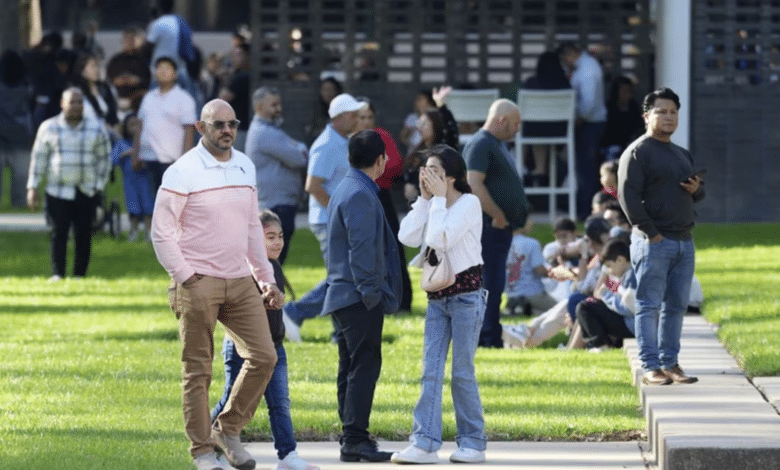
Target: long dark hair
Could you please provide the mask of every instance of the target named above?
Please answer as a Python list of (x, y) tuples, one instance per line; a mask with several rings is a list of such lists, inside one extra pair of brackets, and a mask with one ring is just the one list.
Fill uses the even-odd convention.
[(343, 88), (340, 82), (336, 78), (332, 77), (327, 77), (320, 80), (317, 94), (321, 113), (325, 116), (328, 116), (329, 103), (326, 103), (322, 98), (320, 91), (321, 87), (323, 83), (328, 82), (332, 83), (336, 89), (336, 94), (333, 96), (337, 96), (343, 93)]
[[(431, 148), (444, 142), (444, 120), (440, 112), (435, 109), (429, 109), (422, 114), (428, 118), (432, 125), (434, 138)], [(407, 168), (412, 169), (417, 169), (423, 164), (425, 157), (426, 150), (430, 148), (422, 139), (412, 150), (406, 160)]]
[(445, 144), (437, 144), (424, 152), (424, 160), (434, 157), (440, 161), (443, 169), (446, 176), (455, 178), (454, 188), (461, 193), (472, 193), (471, 189), (467, 181), (466, 175), (467, 171), (465, 162), (460, 153), (453, 148)]
[(536, 80), (540, 89), (561, 89), (570, 87), (570, 83), (560, 62), (558, 54), (548, 51), (539, 56), (536, 68)]

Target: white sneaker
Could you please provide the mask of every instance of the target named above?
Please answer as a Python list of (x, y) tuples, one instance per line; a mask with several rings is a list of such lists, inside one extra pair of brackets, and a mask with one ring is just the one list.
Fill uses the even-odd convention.
[(58, 275), (55, 274), (48, 279), (47, 282), (51, 283), (58, 282), (62, 280), (62, 277)]
[(507, 325), (503, 327), (502, 335), (502, 339), (506, 348), (524, 348), (527, 340), (530, 336), (530, 330), (526, 324), (518, 324), (516, 325)]
[(611, 347), (607, 344), (606, 344), (596, 347), (590, 348), (587, 350), (589, 353), (598, 354), (608, 350)]
[(230, 465), (239, 470), (252, 470), (256, 467), (256, 462), (240, 442), (240, 435), (231, 436), (212, 428), (212, 435), (218, 448), (226, 457)]
[(300, 458), (296, 451), (292, 451), (280, 462), (276, 468), (276, 470), (320, 470), (320, 467), (310, 464)]
[(220, 463), (217, 460), (215, 452), (208, 452), (210, 453), (203, 454), (195, 458), (193, 462), (197, 470), (224, 470)]
[(457, 451), (453, 453), (450, 457), (450, 461), (454, 463), (481, 463), (485, 461), (485, 452), (470, 448), (459, 447)]
[(295, 323), (283, 310), (282, 318), (285, 329), (285, 336), (287, 340), (294, 342), (302, 342), (302, 338), (300, 334), (300, 326)]
[(429, 452), (413, 445), (410, 445), (402, 451), (393, 453), (390, 460), (394, 463), (405, 464), (431, 464), (438, 463), (438, 453), (434, 451), (433, 452)]

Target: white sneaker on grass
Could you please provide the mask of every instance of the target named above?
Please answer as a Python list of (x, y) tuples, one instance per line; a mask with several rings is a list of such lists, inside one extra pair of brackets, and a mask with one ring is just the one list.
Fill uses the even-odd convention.
[(390, 460), (394, 463), (403, 464), (433, 464), (438, 463), (438, 453), (434, 451), (432, 453), (410, 444), (408, 447), (401, 451), (393, 453)]
[(460, 447), (450, 457), (450, 461), (454, 463), (481, 463), (485, 461), (485, 452), (470, 448)]
[(531, 333), (527, 325), (523, 324), (519, 324), (515, 325), (504, 325), (502, 333), (502, 338), (505, 348), (524, 348), (527, 341)]
[(292, 451), (280, 462), (276, 468), (276, 470), (320, 470), (320, 467), (310, 464), (299, 457), (296, 451)]
[(194, 458), (193, 462), (197, 470), (224, 470), (224, 469), (219, 462), (216, 457), (216, 452), (209, 452)]
[(294, 342), (302, 342), (302, 338), (300, 334), (300, 326), (293, 321), (283, 310), (282, 317), (285, 328), (285, 336), (287, 340)]

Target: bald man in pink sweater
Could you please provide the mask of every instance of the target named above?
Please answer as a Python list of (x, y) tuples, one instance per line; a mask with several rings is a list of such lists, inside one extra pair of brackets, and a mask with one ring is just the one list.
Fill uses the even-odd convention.
[[(213, 470), (222, 468), (216, 458), (215, 447), (223, 452), (232, 466), (241, 470), (255, 469), (255, 461), (240, 443), (239, 435), (244, 425), (251, 420), (273, 371), (277, 359), (263, 304), (273, 308), (281, 308), (285, 298), (274, 282), (273, 270), (267, 258), (257, 202), (255, 166), (246, 155), (232, 148), (238, 123), (229, 104), (221, 100), (215, 100), (205, 105), (196, 127), (203, 137), (197, 146), (183, 155), (165, 172), (156, 200), (152, 225), (152, 239), (157, 259), (173, 278), (168, 293), (170, 305), (179, 320), (182, 345), (182, 394), (184, 421), (195, 466), (199, 469)], [(233, 392), (222, 413), (211, 424), (208, 403), (208, 389), (212, 376), (213, 338), (216, 321), (222, 322), (245, 362), (233, 388)]]

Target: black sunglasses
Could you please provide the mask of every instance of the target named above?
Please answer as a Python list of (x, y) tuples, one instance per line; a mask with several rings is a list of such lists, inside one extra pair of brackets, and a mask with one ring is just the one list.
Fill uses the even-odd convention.
[(209, 124), (218, 129), (222, 129), (226, 125), (231, 129), (237, 129), (240, 124), (240, 120), (231, 120), (229, 121), (213, 121), (215, 122), (203, 121), (208, 124)]

